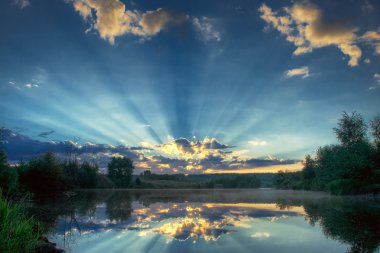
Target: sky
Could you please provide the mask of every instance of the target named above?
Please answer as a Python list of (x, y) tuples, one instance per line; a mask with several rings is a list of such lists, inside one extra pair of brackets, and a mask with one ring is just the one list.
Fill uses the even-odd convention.
[(136, 167), (164, 173), (245, 172), (260, 171), (261, 164), (282, 165), (287, 169), (301, 168), (299, 162), (289, 165), (289, 161), (301, 160), (307, 154), (314, 154), (318, 147), (337, 142), (332, 130), (343, 111), (358, 111), (367, 121), (379, 113), (380, 98), (380, 2), (372, 0), (354, 1), (249, 1), (245, 0), (177, 1), (65, 0), (6, 0), (0, 2), (0, 126), (29, 138), (52, 144), (71, 142), (78, 149), (102, 144), (108, 150), (92, 156), (107, 156), (124, 155), (119, 146), (133, 153)]

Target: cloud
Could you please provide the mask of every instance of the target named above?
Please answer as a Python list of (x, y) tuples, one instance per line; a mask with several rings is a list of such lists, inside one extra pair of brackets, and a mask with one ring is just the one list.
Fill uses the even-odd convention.
[(187, 21), (188, 19), (188, 15), (181, 13), (172, 12), (161, 8), (160, 8), (155, 11), (148, 11), (142, 15), (142, 17), (139, 23), (146, 35), (151, 36), (152, 36), (158, 33), (166, 27), (171, 24), (174, 25), (181, 25)]
[(206, 138), (201, 141), (191, 141), (185, 138), (179, 138), (165, 144), (157, 145), (158, 150), (168, 155), (181, 158), (186, 160), (195, 159), (201, 159), (213, 155), (222, 155), (225, 153), (219, 150), (224, 149), (230, 147), (228, 145), (222, 144), (213, 138)]
[(375, 81), (376, 81), (379, 86), (380, 84), (380, 74), (379, 73), (375, 73), (373, 77)]
[(157, 34), (171, 24), (175, 25), (179, 25), (183, 23), (188, 19), (188, 15), (173, 12), (160, 8), (156, 10), (141, 13), (135, 10), (126, 10), (126, 5), (118, 0), (104, 0), (100, 1), (92, 0), (74, 0), (73, 5), (74, 9), (81, 15), (84, 20), (90, 23), (90, 27), (89, 30), (96, 30), (102, 39), (109, 41), (113, 45), (115, 42), (115, 38), (125, 35), (132, 35), (144, 38), (148, 38)]
[(267, 142), (263, 140), (254, 140), (247, 142), (253, 146), (266, 146), (267, 144)]
[(30, 1), (28, 0), (12, 0), (13, 4), (14, 4), (20, 8), (21, 9), (23, 9), (30, 5)]
[(301, 77), (303, 78), (309, 77), (309, 69), (306, 65), (305, 67), (296, 68), (288, 70), (285, 72), (287, 77), (299, 76), (303, 76)]
[(373, 85), (368, 88), (369, 90), (373, 90), (377, 89), (380, 85), (380, 75), (379, 73), (375, 73), (373, 76), (373, 78), (376, 83), (376, 85)]
[(374, 11), (375, 7), (367, 0), (365, 0), (363, 4), (361, 6), (362, 11), (366, 13), (370, 13)]
[(375, 54), (380, 55), (380, 32), (376, 31), (367, 31), (361, 38), (362, 40), (373, 46), (375, 50)]
[(39, 85), (37, 84), (28, 83), (23, 86), (29, 89), (35, 88), (39, 88)]
[[(10, 161), (28, 160), (49, 150), (55, 152), (61, 159), (68, 159), (72, 154), (80, 161), (92, 161), (98, 163), (101, 170), (105, 171), (108, 163), (112, 157), (116, 157), (125, 156), (131, 158), (134, 162), (136, 175), (145, 170), (150, 170), (155, 173), (166, 173), (170, 174), (177, 173), (187, 174), (202, 173), (245, 173), (268, 172), (275, 172), (278, 170), (298, 170), (302, 168), (298, 160), (281, 160), (273, 158), (265, 158), (259, 159), (241, 156), (238, 152), (229, 151), (234, 147), (222, 143), (213, 138), (206, 138), (201, 141), (190, 141), (184, 138), (176, 139), (164, 144), (133, 147), (129, 147), (124, 145), (114, 146), (106, 144), (96, 144), (87, 142), (83, 144), (73, 141), (42, 141), (36, 140), (8, 129), (4, 129), (3, 133), (5, 145)], [(35, 136), (41, 138), (50, 138), (55, 132), (52, 130), (39, 133)]]
[(295, 55), (299, 55), (312, 52), (315, 48), (316, 49), (328, 46), (337, 46), (342, 52), (342, 53), (349, 56), (349, 60), (348, 65), (352, 67), (357, 66), (358, 62), (362, 55), (362, 51), (356, 44), (357, 36), (356, 34), (357, 28), (348, 26), (344, 23), (327, 21), (324, 18), (322, 11), (315, 5), (309, 2), (303, 2), (301, 3), (296, 3), (289, 7), (284, 8), (284, 15), (280, 15), (265, 4), (262, 4), (259, 9), (262, 19), (269, 25), (273, 27), (286, 37), (287, 40), (295, 45), (297, 49), (292, 53)]
[(205, 42), (210, 41), (217, 41), (217, 42), (221, 41), (221, 36), (220, 32), (216, 31), (214, 27), (209, 18), (205, 17), (199, 18), (195, 17), (192, 19), (192, 23), (197, 31)]
[(51, 131), (47, 131), (39, 133), (38, 136), (39, 137), (43, 138), (47, 138), (47, 137), (55, 132), (54, 130), (49, 130)]
[(251, 237), (256, 238), (268, 238), (272, 235), (270, 233), (266, 232), (256, 232), (256, 233), (251, 235)]

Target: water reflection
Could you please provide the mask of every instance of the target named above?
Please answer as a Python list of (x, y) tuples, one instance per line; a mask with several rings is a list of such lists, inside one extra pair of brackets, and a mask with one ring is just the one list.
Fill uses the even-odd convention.
[(349, 198), (332, 197), (324, 194), (267, 190), (233, 191), (216, 190), (216, 191), (91, 191), (80, 192), (74, 197), (67, 201), (38, 203), (35, 210), (51, 228), (51, 239), (70, 252), (102, 252), (106, 247), (108, 252), (132, 251), (137, 252), (178, 252), (179, 247), (184, 252), (212, 252), (250, 252), (254, 249), (258, 252), (320, 252), (324, 250), (332, 252), (379, 252), (380, 236), (380, 204), (375, 201), (366, 201)]

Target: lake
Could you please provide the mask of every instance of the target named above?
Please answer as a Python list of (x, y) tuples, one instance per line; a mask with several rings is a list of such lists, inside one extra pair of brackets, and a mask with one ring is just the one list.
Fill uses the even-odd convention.
[(287, 252), (291, 253), (298, 252), (380, 252), (380, 202), (350, 197), (339, 197), (321, 193), (298, 191), (281, 191), (269, 189), (237, 190), (98, 190), (78, 191), (76, 195), (68, 200), (45, 201), (37, 203), (34, 211), (50, 229), (49, 239), (67, 252), (96, 253), (130, 252), (134, 253), (145, 252), (159, 253), (214, 252), (236, 253), (241, 252)]

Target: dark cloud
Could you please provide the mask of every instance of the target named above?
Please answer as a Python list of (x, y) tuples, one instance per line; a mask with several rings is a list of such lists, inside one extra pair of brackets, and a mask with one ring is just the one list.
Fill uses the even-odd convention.
[[(288, 165), (297, 164), (298, 160), (288, 160), (243, 158), (229, 150), (231, 146), (221, 143), (215, 139), (209, 139), (207, 138), (202, 141), (190, 141), (184, 138), (180, 138), (166, 144), (159, 145), (156, 147), (138, 147), (114, 146), (106, 144), (96, 144), (88, 143), (82, 144), (72, 141), (39, 141), (8, 129), (2, 129), (3, 143), (8, 155), (9, 160), (14, 163), (21, 160), (27, 161), (34, 157), (42, 154), (48, 151), (54, 151), (61, 159), (67, 159), (75, 157), (81, 161), (90, 161), (97, 162), (104, 171), (112, 157), (125, 156), (130, 158), (134, 161), (135, 169), (135, 173), (139, 174), (141, 172), (148, 169), (156, 173), (177, 173), (190, 174), (207, 172), (207, 170), (218, 171), (236, 170), (250, 168), (259, 168), (267, 166)], [(50, 131), (39, 134), (40, 137), (47, 136), (55, 131)]]

